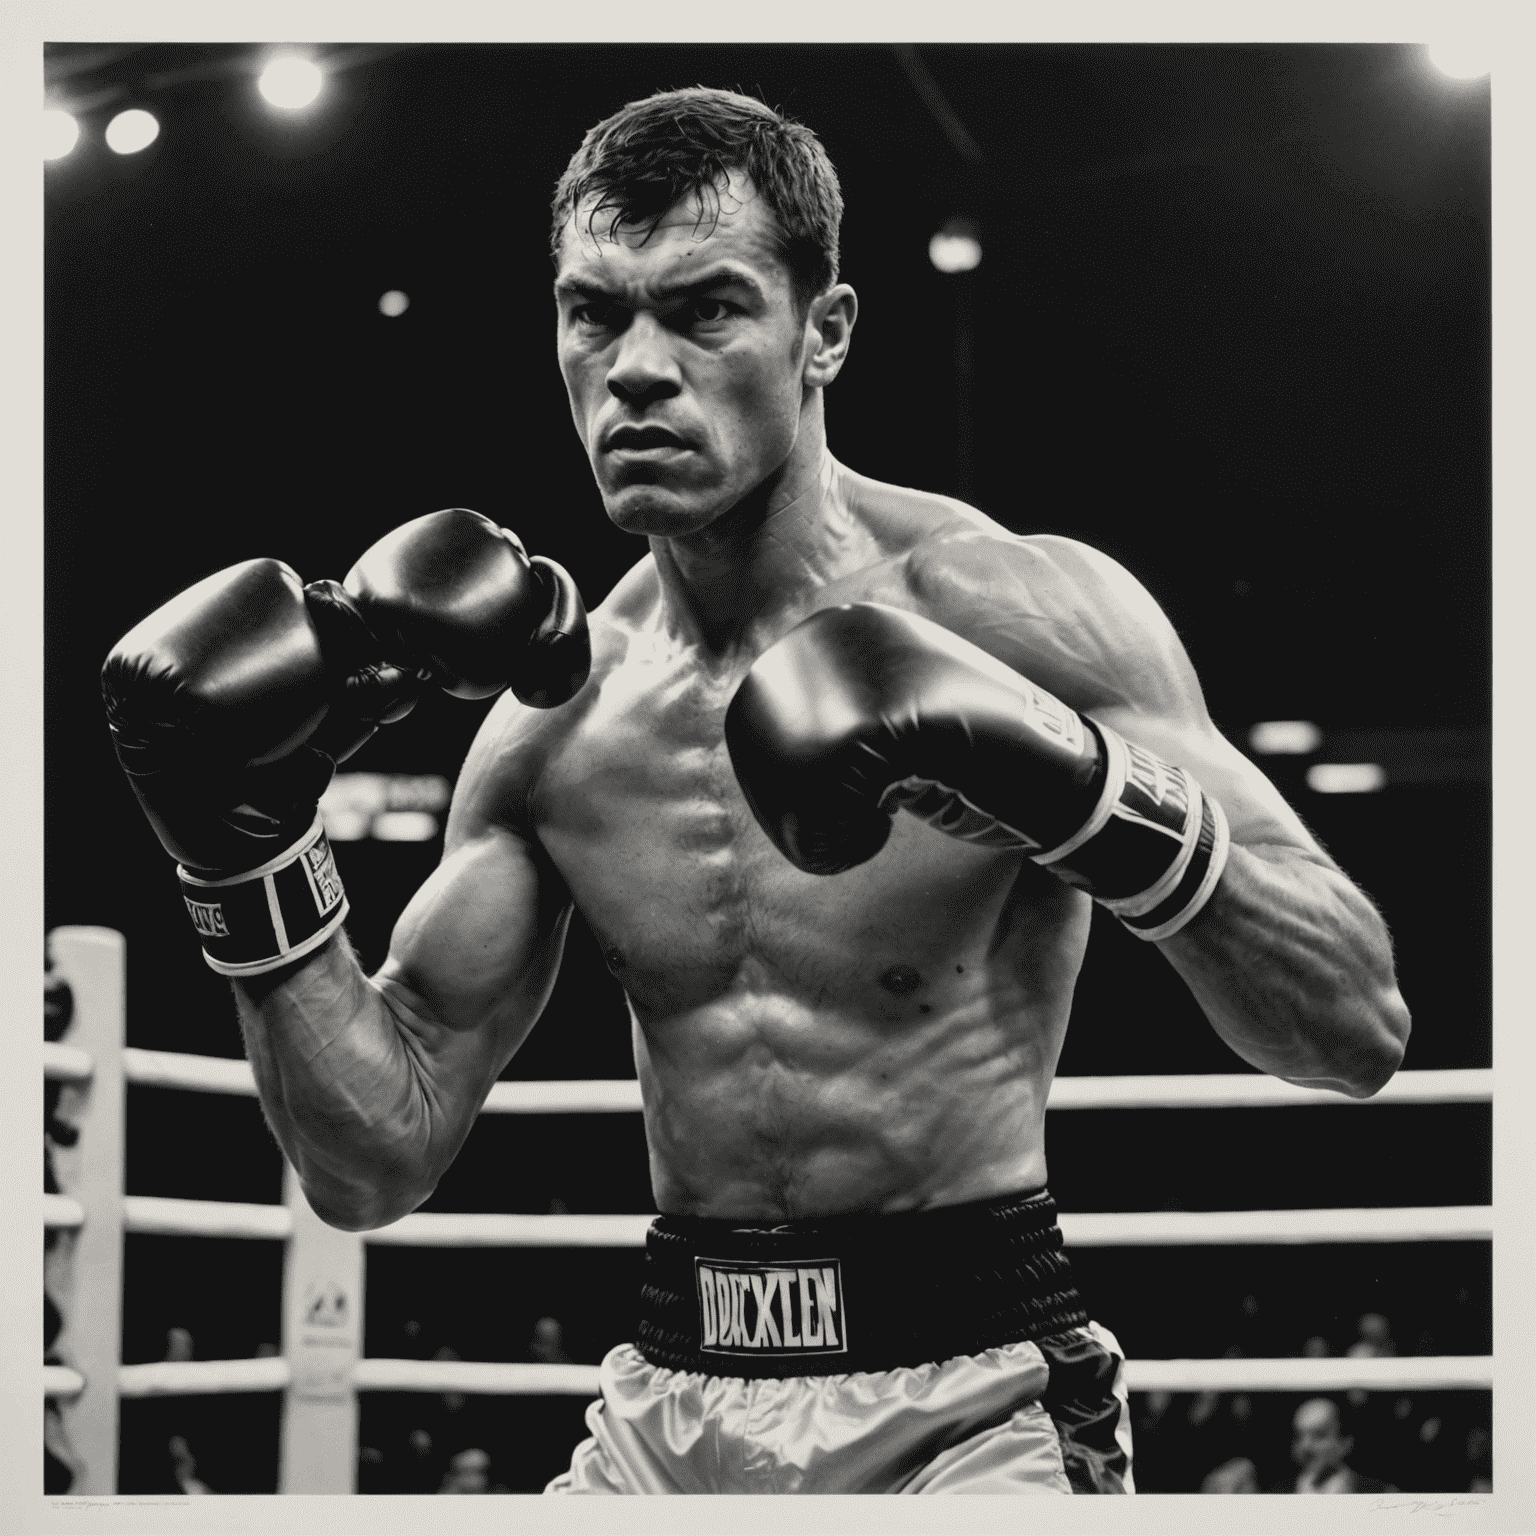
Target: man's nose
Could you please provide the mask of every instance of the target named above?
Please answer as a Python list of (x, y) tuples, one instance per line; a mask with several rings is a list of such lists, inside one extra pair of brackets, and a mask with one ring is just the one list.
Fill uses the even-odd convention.
[(665, 399), (681, 392), (681, 376), (671, 345), (671, 335), (655, 316), (642, 311), (635, 315), (620, 337), (618, 350), (606, 379), (610, 392), (625, 402), (642, 406), (654, 399)]

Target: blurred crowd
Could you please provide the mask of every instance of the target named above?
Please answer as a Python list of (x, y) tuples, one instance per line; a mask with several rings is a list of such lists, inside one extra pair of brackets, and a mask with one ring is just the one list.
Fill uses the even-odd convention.
[[(468, 1395), (448, 1392), (383, 1395), (368, 1404), (359, 1453), (358, 1492), (466, 1494), (538, 1492), (568, 1464), (571, 1449), (585, 1433), (581, 1423), (585, 1400)], [(569, 1364), (563, 1324), (547, 1314), (535, 1320), (524, 1353), (529, 1362)], [(389, 1352), (399, 1357), (453, 1361), (462, 1357), (452, 1343), (433, 1344), (419, 1321), (406, 1320), (397, 1346)]]
[[(571, 1448), (581, 1436), (582, 1401), (441, 1393), (367, 1394), (363, 1399), (357, 1487), (361, 1493), (479, 1494), (537, 1492), (568, 1463)], [(261, 1404), (259, 1394), (211, 1398), (173, 1396), (134, 1402), (123, 1426), (120, 1491), (198, 1494), (275, 1492), (275, 1416), (250, 1411)], [(569, 1363), (561, 1321), (545, 1315), (534, 1322), (525, 1355), (530, 1362)], [(409, 1320), (392, 1352), (398, 1357), (452, 1361), (462, 1357), (451, 1344), (432, 1345), (420, 1322)], [(182, 1363), (197, 1358), (195, 1338), (186, 1327), (168, 1329), (163, 1360)], [(258, 1357), (277, 1354), (277, 1345), (265, 1341), (256, 1350)]]
[[(1490, 1404), (1487, 1392), (1367, 1392), (1356, 1389), (1343, 1394), (1221, 1393), (1174, 1394), (1162, 1390), (1132, 1396), (1137, 1485), (1142, 1492), (1304, 1493), (1488, 1492), (1492, 1490)], [(1389, 1317), (1369, 1311), (1356, 1318), (1353, 1336), (1339, 1353), (1351, 1358), (1396, 1356), (1400, 1352)], [(1314, 1334), (1292, 1354), (1325, 1359), (1337, 1353), (1330, 1339)], [(1411, 1354), (1438, 1353), (1432, 1336), (1419, 1338)], [(1243, 1304), (1250, 1317), (1258, 1314), (1258, 1299), (1249, 1295)], [(1236, 1343), (1224, 1352), (1231, 1359), (1248, 1353)]]

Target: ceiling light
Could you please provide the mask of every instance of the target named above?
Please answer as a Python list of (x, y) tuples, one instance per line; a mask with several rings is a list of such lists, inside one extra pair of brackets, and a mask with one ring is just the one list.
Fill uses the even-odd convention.
[(77, 120), (69, 113), (61, 109), (45, 109), (43, 113), (43, 159), (50, 161), (62, 158), (72, 151), (79, 139), (79, 126)]
[(119, 155), (130, 155), (140, 152), (154, 142), (160, 131), (159, 122), (150, 112), (136, 108), (123, 111), (112, 118), (107, 127), (105, 137), (109, 148)]
[(267, 63), (258, 80), (258, 89), (269, 104), (284, 110), (298, 110), (311, 104), (320, 93), (324, 79), (322, 72), (312, 60), (299, 55), (284, 54), (274, 57)]

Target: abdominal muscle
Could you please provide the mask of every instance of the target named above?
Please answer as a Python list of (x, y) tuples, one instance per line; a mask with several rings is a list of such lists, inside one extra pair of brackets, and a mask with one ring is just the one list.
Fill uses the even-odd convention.
[(534, 829), (628, 996), (655, 1198), (664, 1214), (782, 1220), (855, 1212), (894, 1212), (979, 1199), (1044, 1185), (1043, 1113), (1089, 931), (1089, 901), (1014, 852), (970, 846), (898, 813), (885, 848), (861, 867), (827, 878), (800, 873), (766, 840), (740, 795), (720, 726), (730, 686), (710, 688), (693, 659), (630, 641), (627, 665), (607, 671), (588, 691), (587, 709), (550, 756), (535, 800)]
[[(637, 1023), (636, 1034), (654, 1191), (660, 1209), (668, 1214), (782, 1220), (841, 1213), (910, 1211), (1044, 1186), (1043, 1111), (1051, 1073), (1046, 1063), (1023, 1061), (997, 1038), (996, 1025), (975, 1021), (975, 1003), (904, 1033), (899, 1042), (881, 1041), (865, 1019), (815, 1012), (783, 996), (746, 995), (726, 1000), (649, 1032)], [(654, 1049), (655, 1035), (665, 1033), (669, 1049)]]
[(644, 1106), (654, 1192), (660, 1211), (677, 1215), (784, 1220), (854, 1212), (895, 1212), (986, 1198), (1045, 1185), (1044, 1110), (1087, 934), (1083, 899), (1029, 870), (1018, 892), (962, 917), (930, 913), (901, 942), (869, 944), (814, 912), (753, 926), (751, 940), (713, 987), (679, 986), (677, 978), (625, 973)]

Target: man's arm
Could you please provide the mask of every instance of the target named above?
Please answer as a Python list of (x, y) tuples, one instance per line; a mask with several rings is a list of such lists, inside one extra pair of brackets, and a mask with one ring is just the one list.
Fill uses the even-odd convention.
[(1018, 540), (966, 533), (945, 540), (915, 563), (915, 584), (932, 616), (1089, 716), (1192, 774), (1226, 812), (1233, 844), (1221, 880), (1202, 912), (1158, 946), (1190, 987), (1216, 1031), (1241, 1057), (1273, 1076), (1362, 1097), (1376, 1092), (1400, 1066), (1411, 1023), (1397, 986), (1389, 934), (1373, 904), (1322, 850), (1271, 782), (1215, 729), (1184, 647), (1150, 594), (1116, 562), (1068, 539)]
[(319, 1216), (334, 1226), (369, 1230), (405, 1215), (427, 1198), (458, 1152), (494, 1081), (537, 1020), (554, 985), (571, 909), (563, 884), (538, 845), (497, 819), (497, 806), (509, 801), (508, 756), (496, 744), (514, 703), (504, 698), (487, 721), (465, 765), (450, 816), (442, 862), (405, 909), (394, 930), (389, 957), (376, 975), (367, 978), (341, 935), (297, 969), (234, 983), (247, 1049), (266, 1116)]
[(1329, 1088), (1361, 1098), (1381, 1088), (1401, 1063), (1411, 1023), (1396, 983), (1390, 935), (1373, 903), (1316, 843), (1267, 779), (1209, 724), (1173, 722), (1121, 708), (1089, 712), (1166, 759), (1190, 770), (1227, 813), (1233, 843), (1222, 877), (1205, 908), (1183, 930), (1159, 942), (1160, 949), (1189, 986), (1215, 1030), (1241, 1057), (1266, 1072), (1304, 1086)]
[[(343, 1226), (375, 1226), (420, 1204), (453, 1157), (498, 1072), (536, 1019), (552, 984), (568, 916), (565, 894), (530, 837), (519, 835), (539, 714), (574, 697), (589, 673), (586, 609), (567, 572), (526, 550), (516, 535), (468, 509), (452, 508), (409, 521), (369, 547), (343, 582), (309, 582), (277, 559), (251, 559), (207, 577), (157, 608), (117, 642), (102, 668), (103, 697), (118, 759), (164, 849), (177, 860), (183, 897), (209, 964), (234, 983), (264, 1109), (319, 1213)], [(509, 690), (472, 749), (448, 829), (444, 862), (403, 916), (389, 963), (369, 982), (339, 932), (348, 907), (317, 808), (333, 770), (379, 728), (408, 714), (426, 683), (470, 699)]]

